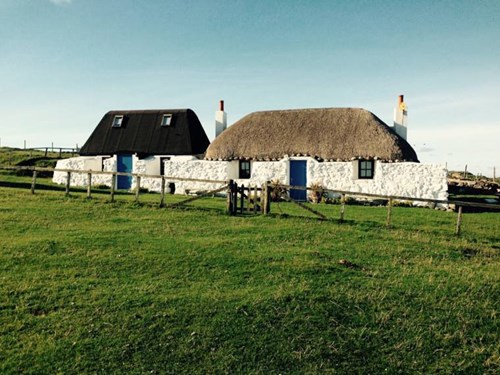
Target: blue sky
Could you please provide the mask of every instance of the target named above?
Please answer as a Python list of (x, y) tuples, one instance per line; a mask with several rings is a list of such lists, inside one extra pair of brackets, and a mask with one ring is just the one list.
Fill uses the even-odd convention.
[(22, 147), (25, 139), (29, 147), (53, 145), (67, 147), (83, 144), (106, 111), (118, 109), (191, 108), (197, 113), (210, 138), (214, 136), (214, 114), (220, 98), (225, 100), (229, 124), (255, 110), (322, 107), (362, 107), (374, 113), (388, 124), (392, 124), (392, 113), (398, 94), (404, 94), (409, 108), (409, 141), (415, 148), (422, 162), (447, 164), (450, 169), (462, 169), (466, 163), (472, 172), (492, 175), (494, 166), (500, 174), (500, 0), (411, 1), (301, 0), (274, 1), (248, 0), (0, 0), (0, 140), (2, 146)]

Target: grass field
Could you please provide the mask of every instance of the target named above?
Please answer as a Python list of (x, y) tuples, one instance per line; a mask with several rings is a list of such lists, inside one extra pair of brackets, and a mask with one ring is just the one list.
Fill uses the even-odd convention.
[[(196, 204), (200, 209), (160, 209), (151, 204), (159, 196), (145, 195), (145, 204), (134, 204), (125, 197), (109, 204), (104, 195), (88, 201), (81, 192), (66, 199), (60, 191), (40, 191), (34, 196), (27, 190), (0, 188), (1, 281), (0, 286), (0, 373), (338, 373), (498, 373), (500, 361), (498, 338), (500, 215), (493, 213), (464, 215), (464, 231), (460, 239), (452, 235), (456, 214), (425, 209), (393, 208), (393, 229), (384, 228), (385, 208), (348, 206), (345, 223), (282, 215), (230, 217), (223, 214), (224, 200), (208, 198)], [(295, 210), (287, 203), (272, 209), (281, 214)], [(338, 206), (321, 206), (329, 216), (337, 216)]]

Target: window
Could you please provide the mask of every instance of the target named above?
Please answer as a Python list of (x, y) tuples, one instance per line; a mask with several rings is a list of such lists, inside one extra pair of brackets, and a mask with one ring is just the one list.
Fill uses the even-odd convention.
[(372, 160), (359, 160), (359, 169), (358, 178), (361, 179), (373, 179), (374, 173), (374, 161)]
[(161, 125), (162, 127), (167, 126), (171, 126), (172, 114), (165, 114), (162, 116)]
[(123, 120), (123, 115), (115, 115), (113, 120), (112, 127), (116, 127), (118, 128), (122, 126)]
[(239, 163), (239, 178), (242, 179), (249, 179), (251, 175), (250, 162), (251, 161), (244, 160), (240, 160)]

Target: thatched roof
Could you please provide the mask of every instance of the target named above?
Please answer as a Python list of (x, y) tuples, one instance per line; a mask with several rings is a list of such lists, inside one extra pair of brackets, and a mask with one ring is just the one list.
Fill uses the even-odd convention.
[(238, 159), (261, 160), (278, 160), (286, 156), (310, 156), (319, 160), (344, 161), (360, 158), (388, 161), (408, 161), (419, 162), (416, 153), (409, 144), (376, 116), (367, 110), (355, 108), (327, 108), (323, 109), (307, 109), (254, 112), (237, 121), (214, 140), (207, 150), (206, 160), (233, 160)]
[[(154, 155), (193, 155), (204, 154), (210, 142), (196, 114), (191, 109), (162, 109), (158, 110), (137, 110), (111, 111), (106, 113), (80, 151), (80, 155), (102, 155), (125, 154), (137, 154), (141, 156)], [(161, 126), (163, 115), (171, 115), (171, 122), (169, 126)], [(121, 127), (113, 127), (114, 116), (123, 116)]]

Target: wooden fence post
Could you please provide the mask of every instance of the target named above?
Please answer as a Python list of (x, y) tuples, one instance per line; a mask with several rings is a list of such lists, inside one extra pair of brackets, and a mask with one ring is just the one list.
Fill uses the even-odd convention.
[(91, 199), (91, 192), (92, 178), (92, 174), (89, 172), (87, 176), (87, 199)]
[(161, 208), (165, 207), (165, 179), (163, 175), (161, 178), (161, 193), (160, 206)]
[(232, 190), (233, 188), (232, 193), (233, 196), (232, 201), (233, 205), (232, 210), (233, 215), (235, 215), (237, 211), (237, 203), (238, 203), (237, 199), (238, 189), (238, 185), (237, 183), (233, 183)]
[(262, 212), (265, 216), (266, 215), (270, 213), (270, 200), (271, 202), (270, 195), (270, 188), (269, 186), (270, 182), (266, 181), (262, 188), (261, 201), (262, 208)]
[(37, 172), (35, 169), (33, 172), (33, 176), (31, 188), (31, 194), (35, 194), (35, 188), (36, 184)]
[(387, 205), (388, 212), (387, 210), (387, 212), (386, 227), (389, 228), (391, 227), (391, 218), (392, 204), (392, 198), (389, 198)]
[(136, 178), (136, 187), (135, 202), (139, 202), (140, 189), (141, 183), (141, 178), (142, 177), (138, 176)]
[(66, 197), (69, 196), (70, 190), (71, 176), (71, 172), (68, 171), (67, 174), (67, 179), (66, 184), (65, 195)]
[(342, 194), (341, 197), (340, 218), (339, 220), (341, 224), (344, 220), (345, 208), (345, 204), (346, 198), (345, 194)]
[[(250, 208), (251, 202), (251, 193), (252, 189), (251, 185), (248, 186), (247, 203), (247, 211), (250, 212), (251, 210), (251, 206)], [(255, 196), (253, 202), (255, 208)]]
[(458, 211), (457, 221), (456, 226), (455, 234), (458, 236), (459, 236), (461, 231), (462, 213), (462, 206), (459, 206)]
[(116, 184), (116, 179), (117, 177), (115, 173), (113, 173), (112, 176), (111, 183), (110, 198), (111, 202), (114, 202), (114, 196)]
[(233, 180), (229, 180), (228, 184), (226, 202), (226, 210), (227, 214), (232, 215), (232, 206), (233, 208), (232, 200), (233, 196), (232, 192), (233, 188)]
[(240, 213), (243, 214), (244, 208), (244, 184), (241, 184), (240, 189)]
[[(253, 200), (254, 204), (253, 207), (253, 211), (256, 215), (257, 211), (257, 203), (258, 191), (257, 186), (254, 186), (253, 189)], [(249, 196), (250, 194), (250, 189), (249, 191)], [(262, 207), (261, 208), (260, 210), (262, 211)], [(261, 205), (262, 206), (262, 202)]]

